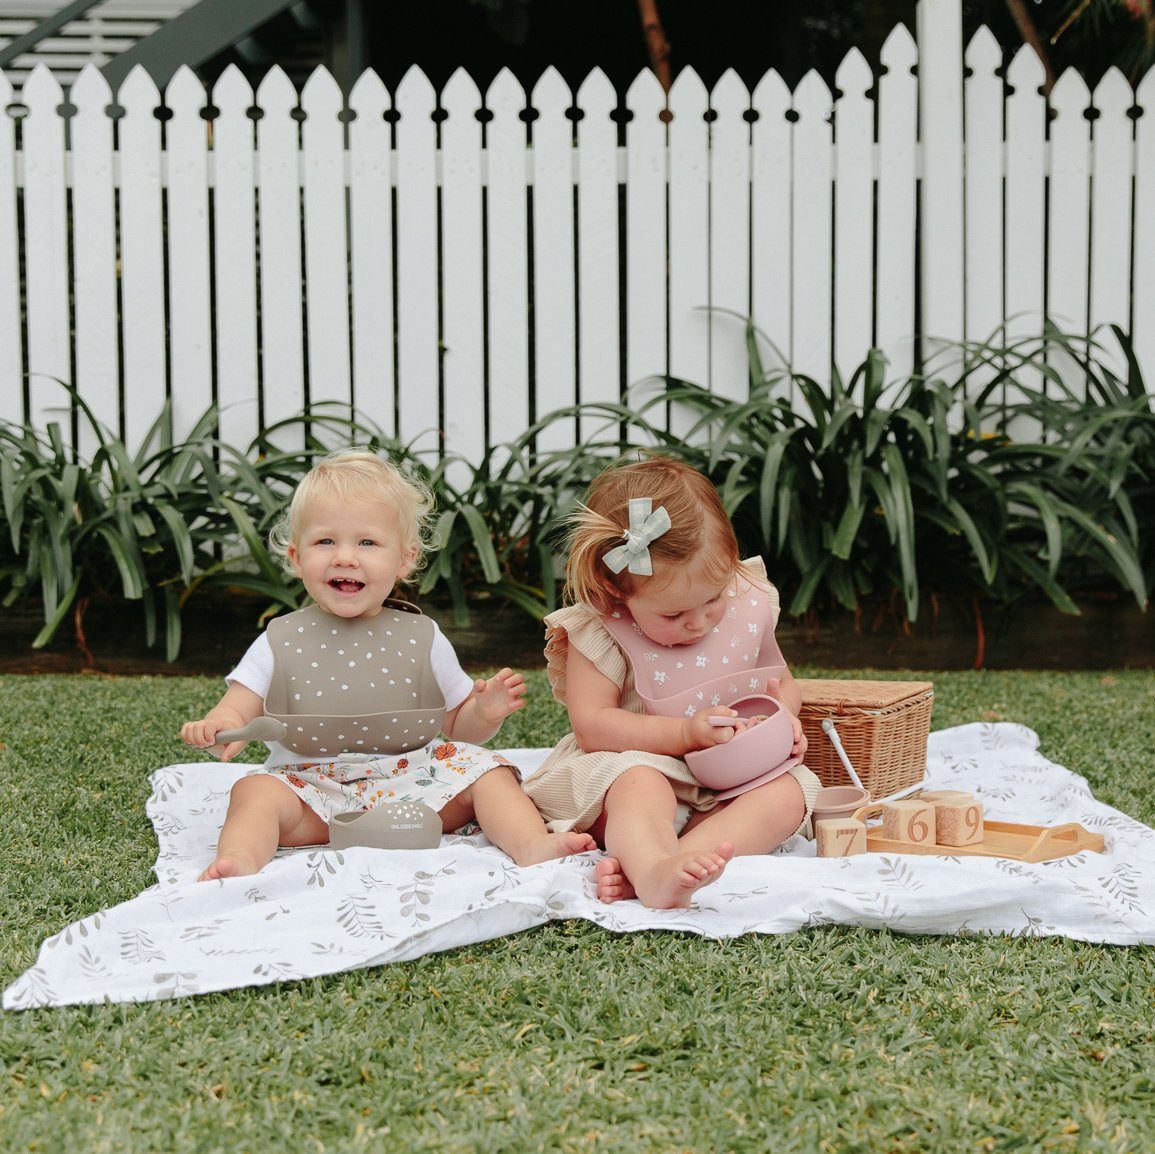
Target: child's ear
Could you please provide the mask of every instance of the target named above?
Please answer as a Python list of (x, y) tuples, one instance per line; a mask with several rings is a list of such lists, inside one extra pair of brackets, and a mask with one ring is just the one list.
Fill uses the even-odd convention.
[(598, 578), (598, 585), (606, 603), (612, 606), (618, 606), (624, 604), (625, 598), (621, 590), (605, 578)]
[(397, 576), (397, 580), (401, 581), (405, 579), (413, 569), (417, 561), (419, 554), (419, 550), (417, 544), (409, 547), (408, 551), (403, 558)]
[(295, 574), (300, 579), (303, 575), (299, 551), (295, 543), (290, 543), (287, 549), (287, 556)]

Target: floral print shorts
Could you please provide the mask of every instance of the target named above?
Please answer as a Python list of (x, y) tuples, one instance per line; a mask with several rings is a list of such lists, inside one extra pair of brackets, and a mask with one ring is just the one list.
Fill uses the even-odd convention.
[(304, 803), (328, 823), (334, 815), (369, 810), (381, 803), (418, 802), (438, 813), (454, 797), (489, 770), (499, 766), (515, 767), (502, 755), (476, 745), (436, 739), (426, 746), (402, 755), (387, 755), (361, 760), (336, 760), (257, 768), (253, 773), (277, 777), (298, 795)]

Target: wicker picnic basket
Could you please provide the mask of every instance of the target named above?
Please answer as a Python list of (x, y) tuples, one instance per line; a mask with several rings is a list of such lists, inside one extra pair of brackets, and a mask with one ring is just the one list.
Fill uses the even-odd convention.
[(800, 716), (808, 744), (804, 763), (816, 773), (824, 786), (850, 784), (848, 775), (829, 736), (821, 729), (824, 718), (832, 719), (849, 760), (873, 798), (879, 799), (920, 782), (925, 774), (934, 686), (928, 682), (798, 679), (803, 701)]

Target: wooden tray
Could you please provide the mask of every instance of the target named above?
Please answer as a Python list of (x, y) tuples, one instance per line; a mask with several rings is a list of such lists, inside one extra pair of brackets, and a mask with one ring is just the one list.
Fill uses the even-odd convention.
[[(1090, 832), (1080, 824), (1073, 822), (1051, 827), (991, 821), (984, 821), (984, 841), (965, 846), (931, 845), (927, 846), (884, 838), (877, 829), (867, 828), (867, 852), (882, 852), (950, 856), (988, 856), (1006, 858), (1032, 863), (1051, 861), (1083, 851), (1104, 852), (1104, 835)], [(864, 821), (867, 815), (879, 812), (880, 806), (864, 806), (854, 813), (854, 819)]]

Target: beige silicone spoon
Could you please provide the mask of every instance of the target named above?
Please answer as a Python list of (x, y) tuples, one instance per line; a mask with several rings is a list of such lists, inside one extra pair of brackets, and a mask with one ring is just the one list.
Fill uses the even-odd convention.
[(256, 741), (277, 742), (285, 736), (286, 724), (271, 717), (262, 715), (252, 720), (243, 727), (219, 731), (216, 735), (215, 744), (222, 745), (237, 741), (249, 742)]

